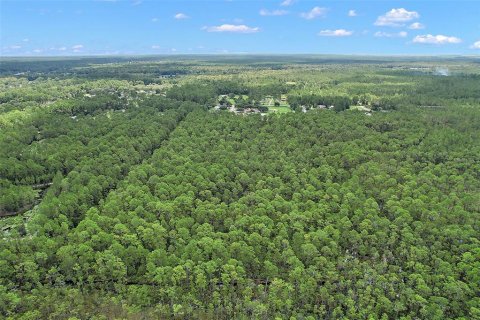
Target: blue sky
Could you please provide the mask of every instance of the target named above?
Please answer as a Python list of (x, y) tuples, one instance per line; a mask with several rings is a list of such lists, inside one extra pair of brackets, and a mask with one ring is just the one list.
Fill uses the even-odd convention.
[(258, 1), (236, 0), (196, 0), (188, 1), (176, 0), (122, 0), (44, 1), (0, 0), (0, 55), (5, 56), (50, 56), (114, 54), (265, 53), (363, 54), (480, 54), (480, 1), (442, 1), (422, 0), (412, 1), (362, 0), (342, 1), (294, 0)]

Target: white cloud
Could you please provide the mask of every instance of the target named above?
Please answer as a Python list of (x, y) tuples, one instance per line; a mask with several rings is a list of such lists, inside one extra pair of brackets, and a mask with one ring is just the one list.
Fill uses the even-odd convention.
[(383, 15), (378, 17), (374, 25), (381, 26), (390, 26), (395, 27), (404, 26), (406, 22), (416, 19), (420, 17), (419, 13), (415, 11), (408, 11), (402, 7), (397, 9), (393, 9)]
[(348, 16), (350, 17), (354, 17), (357, 16), (357, 12), (354, 10), (349, 10), (348, 12)]
[(171, 52), (175, 52), (178, 50), (175, 48), (171, 48), (170, 50)]
[(295, 1), (296, 0), (285, 0), (279, 5), (284, 6), (288, 6), (292, 5)]
[(132, 6), (136, 6), (140, 5), (143, 1), (144, 0), (135, 0), (132, 2)]
[(181, 20), (182, 19), (188, 19), (189, 17), (189, 16), (183, 13), (179, 13), (175, 14), (174, 18), (177, 19)]
[(72, 49), (77, 50), (83, 49), (84, 46), (80, 44), (72, 46)]
[(60, 51), (66, 51), (67, 49), (67, 47), (61, 47), (57, 49)]
[(157, 49), (155, 50), (162, 48), (158, 45), (152, 45), (151, 48), (153, 49)]
[(224, 25), (217, 26), (203, 27), (202, 29), (207, 31), (208, 32), (223, 32), (242, 33), (255, 33), (261, 30), (257, 27), (250, 27), (245, 25), (241, 25), (223, 24)]
[(428, 34), (426, 35), (421, 35), (417, 36), (413, 39), (413, 43), (430, 44), (451, 44), (460, 43), (461, 39), (457, 38), (457, 37), (441, 35), (434, 35)]
[(25, 38), (21, 41), (25, 42), (29, 42), (29, 39), (27, 38)]
[(470, 48), (475, 49), (480, 49), (480, 40), (478, 41), (476, 41), (475, 44), (474, 42)]
[(280, 16), (288, 14), (288, 11), (284, 10), (274, 10), (270, 11), (265, 9), (261, 9), (259, 13), (262, 16)]
[(300, 15), (302, 18), (310, 20), (319, 17), (325, 16), (327, 9), (325, 8), (318, 7), (314, 7), (313, 9), (308, 12), (301, 13)]
[(332, 30), (326, 29), (328, 30), (323, 30), (318, 33), (319, 36), (342, 37), (347, 36), (349, 36), (353, 34), (353, 31), (351, 31), (343, 29)]
[(425, 27), (426, 26), (421, 23), (417, 22), (413, 23), (407, 28), (411, 29), (416, 30), (424, 29)]
[(44, 50), (38, 49), (34, 49), (33, 52), (36, 53), (40, 53)]
[(159, 21), (159, 19), (155, 17), (156, 18), (152, 18), (151, 21), (151, 22), (155, 22), (154, 23)]
[(18, 50), (16, 49), (20, 49), (23, 48), (19, 45), (13, 45), (9, 47), (9, 49)]
[(408, 33), (404, 31), (403, 31), (396, 33), (391, 33), (378, 31), (373, 35), (376, 37), (385, 37), (389, 38), (400, 37), (402, 38), (407, 37)]

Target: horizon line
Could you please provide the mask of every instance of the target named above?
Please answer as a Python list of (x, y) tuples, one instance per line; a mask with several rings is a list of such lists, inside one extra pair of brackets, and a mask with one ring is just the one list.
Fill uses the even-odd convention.
[(358, 57), (461, 57), (480, 58), (480, 54), (464, 54), (460, 53), (456, 54), (436, 54), (432, 53), (422, 54), (394, 54), (382, 53), (378, 54), (366, 53), (311, 53), (307, 52), (295, 53), (279, 53), (257, 52), (245, 52), (217, 53), (214, 52), (210, 53), (134, 53), (130, 54), (126, 53), (114, 54), (96, 54), (74, 55), (0, 55), (0, 59), (23, 58), (88, 58), (93, 57), (97, 58), (102, 57), (108, 58), (109, 57), (158, 57), (199, 56), (308, 56), (342, 56), (347, 57), (351, 56)]

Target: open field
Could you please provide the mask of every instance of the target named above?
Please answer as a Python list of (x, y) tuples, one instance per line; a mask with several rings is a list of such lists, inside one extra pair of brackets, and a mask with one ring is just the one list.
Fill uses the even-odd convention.
[(269, 108), (269, 112), (280, 113), (285, 113), (292, 112), (291, 108), (288, 106), (270, 106)]

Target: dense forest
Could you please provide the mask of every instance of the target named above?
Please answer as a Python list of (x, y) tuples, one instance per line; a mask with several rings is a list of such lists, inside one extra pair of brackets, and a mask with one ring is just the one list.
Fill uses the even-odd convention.
[[(186, 57), (102, 58), (36, 60), (8, 59), (1, 61), (0, 75), (0, 319), (172, 319), (480, 319), (480, 89), (479, 59), (363, 58), (300, 56), (256, 57), (208, 56), (201, 58)], [(449, 68), (450, 76), (436, 75), (437, 68)]]

